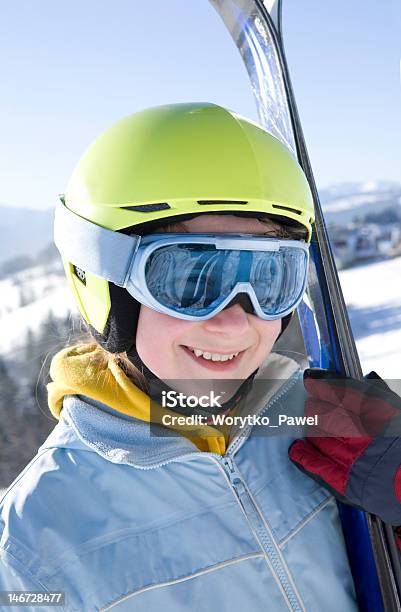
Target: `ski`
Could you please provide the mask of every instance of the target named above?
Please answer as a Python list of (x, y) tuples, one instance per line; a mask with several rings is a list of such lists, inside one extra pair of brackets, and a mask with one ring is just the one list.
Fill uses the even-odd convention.
[[(298, 316), (311, 366), (334, 369), (346, 376), (362, 379), (362, 371), (351, 328), (333, 256), (295, 100), (285, 55), (281, 24), (282, 16), (282, 0), (209, 0), (222, 19), (241, 55), (250, 79), (261, 125), (289, 147), (307, 175), (314, 199), (316, 215), (314, 238), (311, 245), (312, 254), (307, 296), (311, 304), (312, 314), (306, 303), (299, 309)], [(364, 611), (398, 612), (401, 608), (401, 563), (393, 529), (374, 516), (339, 503), (339, 511), (359, 607)]]

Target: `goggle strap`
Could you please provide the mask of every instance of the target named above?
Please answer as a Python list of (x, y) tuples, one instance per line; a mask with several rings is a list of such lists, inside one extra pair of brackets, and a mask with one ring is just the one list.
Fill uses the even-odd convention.
[(101, 227), (77, 215), (61, 204), (56, 207), (54, 229), (54, 241), (63, 258), (83, 270), (113, 283), (121, 287), (126, 287), (129, 279), (134, 257), (140, 242), (141, 237), (130, 236)]

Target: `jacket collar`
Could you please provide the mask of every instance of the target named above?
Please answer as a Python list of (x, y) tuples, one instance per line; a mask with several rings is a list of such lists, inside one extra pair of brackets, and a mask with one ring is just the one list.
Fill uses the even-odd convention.
[[(97, 400), (81, 395), (67, 395), (64, 400), (59, 422), (39, 450), (40, 452), (50, 448), (66, 448), (96, 452), (108, 461), (125, 464), (144, 469), (156, 467), (191, 454), (200, 454), (200, 450), (191, 440), (166, 428), (155, 425), (150, 430), (150, 424), (140, 419), (125, 414)], [(299, 378), (301, 372), (297, 363), (286, 357), (273, 353), (268, 357), (255, 378), (255, 383), (247, 397), (246, 406), (247, 414), (258, 414), (264, 410), (269, 402), (273, 401), (288, 379)], [(234, 445), (237, 451), (247, 436), (238, 442), (241, 434), (237, 430), (230, 439), (229, 449)]]

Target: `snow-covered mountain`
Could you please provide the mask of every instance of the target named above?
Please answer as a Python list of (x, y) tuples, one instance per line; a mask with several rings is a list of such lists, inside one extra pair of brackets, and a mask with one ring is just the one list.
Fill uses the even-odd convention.
[(57, 260), (45, 265), (32, 267), (0, 280), (0, 356), (6, 357), (13, 357), (26, 346), (26, 340), (29, 332), (34, 335), (40, 330), (42, 324), (48, 319), (50, 314), (56, 319), (65, 319), (70, 313), (76, 314), (75, 305), (68, 289), (61, 262)]
[(401, 224), (401, 185), (393, 182), (377, 181), (362, 183), (350, 183), (337, 185), (319, 190), (319, 193), (325, 218), (328, 224), (345, 225), (358, 219), (364, 219), (368, 215), (378, 215), (390, 210), (398, 217)]

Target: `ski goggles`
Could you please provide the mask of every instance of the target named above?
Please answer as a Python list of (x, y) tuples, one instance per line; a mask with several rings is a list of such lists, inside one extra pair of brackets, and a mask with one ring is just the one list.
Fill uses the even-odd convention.
[(274, 320), (284, 317), (295, 309), (302, 299), (306, 286), (309, 258), (308, 244), (302, 242), (242, 234), (214, 234), (162, 233), (145, 236), (127, 235), (105, 229), (74, 215), (74, 227), (66, 228), (66, 218), (57, 220), (56, 214), (55, 240), (62, 256), (86, 272), (90, 272), (125, 288), (133, 297), (146, 306), (161, 313), (185, 320), (197, 321), (211, 318), (220, 312), (240, 293), (247, 294), (258, 317), (265, 320)]

